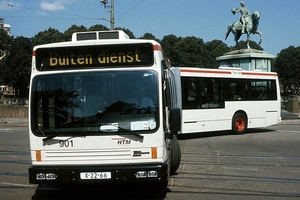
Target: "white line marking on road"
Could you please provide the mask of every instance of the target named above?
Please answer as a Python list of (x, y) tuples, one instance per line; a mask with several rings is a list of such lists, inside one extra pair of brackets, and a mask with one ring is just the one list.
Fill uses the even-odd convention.
[(227, 169), (238, 170), (243, 170), (254, 171), (258, 171), (258, 169), (250, 168), (241, 168), (227, 167), (223, 167), (223, 169)]
[(18, 130), (19, 131), (21, 129), (9, 128), (0, 128), (0, 131), (17, 131)]
[(0, 184), (5, 185), (14, 186), (27, 187), (37, 187), (34, 185), (23, 184), (9, 183), (5, 182), (1, 182)]

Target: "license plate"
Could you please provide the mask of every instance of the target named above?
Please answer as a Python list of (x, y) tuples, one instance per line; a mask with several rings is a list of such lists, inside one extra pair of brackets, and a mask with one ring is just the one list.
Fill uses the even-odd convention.
[(80, 178), (83, 179), (111, 179), (111, 172), (81, 172), (80, 174)]

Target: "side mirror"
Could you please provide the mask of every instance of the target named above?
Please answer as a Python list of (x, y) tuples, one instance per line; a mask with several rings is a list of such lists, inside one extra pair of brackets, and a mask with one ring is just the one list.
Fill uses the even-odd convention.
[(177, 135), (178, 132), (181, 131), (181, 112), (180, 108), (174, 108), (170, 110), (170, 117), (169, 121), (170, 125), (170, 130), (172, 134)]

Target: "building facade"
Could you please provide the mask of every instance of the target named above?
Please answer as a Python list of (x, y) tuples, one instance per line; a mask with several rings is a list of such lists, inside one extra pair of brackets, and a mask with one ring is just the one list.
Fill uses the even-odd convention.
[(10, 35), (11, 36), (10, 30), (11, 32), (11, 26), (9, 24), (5, 24), (4, 22), (4, 18), (0, 18), (0, 29), (3, 29), (7, 31), (8, 35)]

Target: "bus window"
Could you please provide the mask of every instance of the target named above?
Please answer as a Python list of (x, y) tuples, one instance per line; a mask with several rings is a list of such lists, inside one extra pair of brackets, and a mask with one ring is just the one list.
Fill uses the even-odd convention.
[(229, 83), (229, 92), (230, 100), (237, 101), (244, 100), (248, 100), (248, 86), (246, 81), (242, 80), (238, 80), (232, 79)]
[(267, 98), (267, 81), (252, 81), (251, 83), (252, 97), (253, 100), (266, 100)]
[(193, 109), (198, 108), (197, 96), (200, 96), (198, 95), (197, 94), (197, 79), (195, 78), (187, 77), (183, 77), (182, 80), (182, 105), (183, 109)]
[(269, 80), (268, 83), (268, 99), (271, 100), (277, 100), (277, 97), (276, 84), (275, 80)]
[(277, 99), (276, 86), (276, 82), (273, 80), (252, 80), (251, 82), (252, 100), (275, 100)]
[(223, 81), (222, 79), (212, 78), (203, 78), (200, 83), (201, 92), (202, 108), (224, 108), (225, 105), (224, 100), (224, 95), (223, 88), (224, 86)]
[[(63, 128), (66, 133), (68, 128), (80, 127), (83, 128), (93, 126), (100, 126), (107, 123), (118, 123), (122, 130), (127, 129), (131, 130), (130, 120), (138, 116), (132, 116), (134, 113), (123, 111), (127, 104), (131, 104), (126, 100), (134, 95), (134, 88), (138, 86), (143, 86), (148, 97), (151, 98), (151, 109), (147, 108), (138, 108), (142, 105), (130, 105), (132, 110), (146, 110), (148, 115), (139, 115), (139, 119), (149, 122), (151, 128), (138, 131), (150, 132), (157, 127), (156, 125), (158, 118), (157, 114), (158, 106), (157, 74), (147, 70), (139, 72), (121, 72), (91, 73), (80, 73), (58, 74), (46, 76), (36, 76), (32, 82), (37, 86), (32, 89), (32, 110), (36, 113), (33, 118), (33, 130), (38, 135), (43, 133), (40, 131), (55, 131), (56, 128)], [(144, 112), (140, 112), (139, 114), (144, 114)]]
[(182, 80), (182, 91), (183, 109), (199, 109), (204, 108), (202, 109), (211, 108), (224, 108), (225, 105), (224, 100), (224, 94), (223, 90), (224, 84), (222, 79), (212, 78), (199, 78), (187, 77), (183, 77)]

